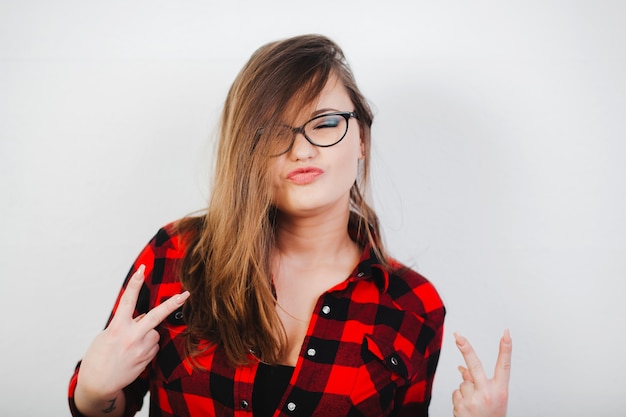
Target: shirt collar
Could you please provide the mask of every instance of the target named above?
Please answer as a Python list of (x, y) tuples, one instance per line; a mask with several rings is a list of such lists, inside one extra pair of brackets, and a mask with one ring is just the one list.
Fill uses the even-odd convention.
[(381, 292), (385, 293), (387, 291), (389, 284), (389, 271), (380, 262), (375, 252), (369, 243), (365, 245), (365, 246), (358, 264), (351, 276), (351, 280), (372, 280), (377, 285)]
[[(358, 224), (361, 216), (356, 213), (351, 211), (350, 219), (348, 225), (348, 232), (352, 240), (356, 242), (363, 250), (361, 257), (357, 266), (350, 278), (355, 280), (366, 279), (372, 279), (383, 294), (387, 291), (389, 284), (389, 272), (380, 261), (364, 233), (360, 233), (358, 229)], [(375, 232), (370, 229), (373, 234)]]

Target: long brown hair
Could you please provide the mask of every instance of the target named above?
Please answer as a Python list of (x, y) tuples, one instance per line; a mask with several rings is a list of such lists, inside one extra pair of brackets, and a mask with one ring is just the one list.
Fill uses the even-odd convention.
[(331, 74), (335, 74), (347, 89), (358, 118), (365, 154), (357, 180), (350, 190), (351, 210), (350, 222), (360, 245), (370, 244), (383, 264), (387, 264), (376, 215), (365, 200), (369, 172), (370, 130), (373, 118), (372, 111), (357, 87), (352, 73), (340, 48), (328, 38), (317, 35), (305, 35), (270, 43), (258, 49), (239, 73), (229, 91), (222, 114), (214, 179), (209, 206), (204, 217), (188, 218), (179, 221), (179, 229), (189, 239), (187, 252), (181, 265), (181, 283), (192, 294), (183, 307), (187, 326), (187, 346), (191, 354), (197, 354), (198, 342), (207, 341), (222, 346), (232, 365), (246, 364), (251, 353), (269, 363), (279, 363), (285, 351), (286, 339), (284, 329), (275, 309), (275, 300), (271, 287), (270, 256), (275, 245), (275, 210), (272, 206), (269, 170), (271, 135), (264, 134), (281, 121), (294, 119), (300, 110), (319, 95)]

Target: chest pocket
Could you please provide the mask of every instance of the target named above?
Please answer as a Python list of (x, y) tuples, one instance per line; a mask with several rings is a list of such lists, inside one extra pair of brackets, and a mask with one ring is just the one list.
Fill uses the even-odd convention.
[(183, 377), (189, 376), (191, 373), (184, 364), (184, 331), (186, 326), (183, 315), (181, 307), (170, 314), (166, 318), (157, 328), (160, 335), (160, 349), (155, 359), (154, 363), (156, 374), (167, 383)]
[(408, 313), (402, 313), (401, 320), (395, 320), (394, 326), (378, 325), (374, 328), (374, 332), (364, 335), (361, 350), (362, 366), (358, 369), (356, 381), (350, 396), (352, 404), (368, 416), (376, 416), (388, 415), (393, 410), (395, 397), (398, 389), (405, 386), (419, 374), (426, 373), (426, 363), (424, 359), (424, 352), (420, 347), (419, 339), (425, 336), (423, 332), (430, 334), (431, 330), (425, 325), (421, 317)]
[[(190, 415), (189, 404), (181, 393), (194, 396), (194, 413), (201, 415), (216, 415), (212, 398), (214, 397), (210, 372), (205, 369), (193, 368), (188, 358), (185, 354), (185, 342), (184, 331), (186, 327), (181, 313), (177, 310), (166, 318), (157, 329), (161, 335), (160, 349), (152, 364), (154, 377), (151, 383), (151, 394), (156, 400), (160, 406), (172, 413), (166, 415), (185, 416)], [(214, 349), (203, 355), (203, 359), (213, 360), (214, 356)]]

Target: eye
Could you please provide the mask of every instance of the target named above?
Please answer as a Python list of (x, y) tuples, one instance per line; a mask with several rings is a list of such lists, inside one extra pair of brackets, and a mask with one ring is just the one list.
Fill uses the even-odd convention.
[(315, 119), (311, 123), (310, 129), (311, 128), (315, 130), (320, 129), (330, 129), (338, 127), (342, 122), (343, 118), (341, 116), (333, 115), (326, 115)]

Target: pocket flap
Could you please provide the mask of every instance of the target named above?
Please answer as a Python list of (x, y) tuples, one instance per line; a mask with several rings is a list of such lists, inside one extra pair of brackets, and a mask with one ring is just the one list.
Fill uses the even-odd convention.
[(395, 349), (391, 343), (385, 342), (378, 340), (375, 335), (365, 334), (363, 348), (384, 363), (389, 370), (407, 379), (414, 374), (412, 362), (409, 359), (404, 353)]

